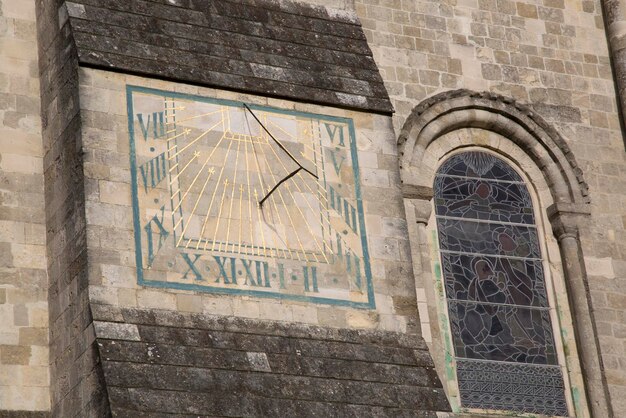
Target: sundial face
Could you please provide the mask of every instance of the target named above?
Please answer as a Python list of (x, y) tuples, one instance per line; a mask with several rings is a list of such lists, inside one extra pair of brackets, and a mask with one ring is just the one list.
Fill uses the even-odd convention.
[(351, 119), (334, 117), (129, 86), (127, 91), (137, 272), (139, 284), (220, 293), (231, 293), (362, 307), (374, 307), (374, 301), (359, 181), (359, 174), (354, 127)]

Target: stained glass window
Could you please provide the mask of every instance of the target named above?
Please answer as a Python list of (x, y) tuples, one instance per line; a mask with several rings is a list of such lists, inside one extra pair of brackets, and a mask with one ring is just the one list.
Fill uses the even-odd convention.
[(558, 362), (547, 297), (539, 237), (534, 217), (531, 196), (523, 180), (506, 162), (486, 152), (471, 151), (455, 155), (442, 164), (434, 180), (435, 205), (444, 283), (462, 407), (503, 410), (561, 416), (567, 415), (563, 376)]

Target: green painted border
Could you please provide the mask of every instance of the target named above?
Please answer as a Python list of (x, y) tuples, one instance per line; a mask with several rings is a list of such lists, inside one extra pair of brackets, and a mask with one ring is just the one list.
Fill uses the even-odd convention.
[(446, 383), (449, 389), (451, 384), (454, 385), (456, 393), (453, 395), (448, 394), (448, 398), (453, 412), (457, 413), (461, 412), (460, 399), (460, 391), (458, 385), (456, 363), (454, 350), (452, 343), (450, 324), (448, 317), (448, 310), (442, 273), (441, 254), (439, 251), (438, 235), (437, 230), (432, 230), (430, 237), (430, 248), (437, 248), (436, 255), (436, 260), (431, 253), (430, 262), (433, 269), (434, 282), (435, 286), (434, 291), (436, 295), (437, 318), (439, 322), (440, 333), (443, 340), (445, 369)]
[(140, 93), (228, 106), (241, 107), (243, 102), (232, 100), (211, 98), (192, 94), (174, 92), (133, 85), (126, 85), (127, 112), (130, 152), (130, 162), (133, 220), (135, 244), (135, 256), (137, 272), (137, 281), (139, 285), (166, 289), (189, 290), (217, 294), (241, 295), (316, 303), (364, 309), (376, 309), (365, 222), (360, 182), (360, 174), (357, 155), (356, 136), (353, 120), (349, 118), (318, 114), (253, 104), (247, 104), (252, 109), (274, 113), (342, 123), (348, 125), (351, 153), (355, 182), (355, 192), (361, 239), (365, 277), (367, 282), (367, 302), (355, 302), (347, 300), (259, 291), (213, 287), (209, 285), (202, 285), (145, 280), (143, 276), (143, 266), (141, 242), (141, 226), (139, 216), (134, 121), (133, 93)]

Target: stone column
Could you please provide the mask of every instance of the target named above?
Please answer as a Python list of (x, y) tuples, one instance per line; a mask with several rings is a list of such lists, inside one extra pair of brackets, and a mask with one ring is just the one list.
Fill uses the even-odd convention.
[(579, 238), (579, 226), (589, 218), (589, 210), (578, 205), (557, 203), (548, 208), (548, 215), (555, 235), (558, 241), (563, 262), (564, 277), (576, 332), (575, 337), (585, 384), (585, 391), (592, 417), (613, 417), (607, 384), (598, 341), (591, 298)]
[(410, 237), (411, 256), (414, 274), (414, 282), (416, 293), (419, 320), (422, 331), (422, 335), (427, 342), (432, 343), (430, 316), (427, 297), (426, 284), (428, 282), (432, 283), (430, 264), (428, 239), (426, 229), (432, 210), (431, 200), (432, 196), (432, 188), (425, 187), (419, 188), (405, 185), (403, 188), (403, 195), (407, 212), (407, 221), (411, 223), (408, 226)]
[(622, 119), (626, 124), (626, 0), (602, 0), (607, 38), (612, 58), (612, 63), (615, 79), (618, 99), (622, 114)]
[(414, 267), (416, 272), (420, 272), (423, 271), (424, 266), (428, 266), (430, 262), (428, 255), (428, 244), (426, 231), (426, 227), (432, 211), (432, 208), (430, 200), (409, 199), (409, 203), (413, 209), (417, 226), (417, 236), (418, 240), (416, 248), (414, 250), (414, 254), (418, 256), (413, 260)]

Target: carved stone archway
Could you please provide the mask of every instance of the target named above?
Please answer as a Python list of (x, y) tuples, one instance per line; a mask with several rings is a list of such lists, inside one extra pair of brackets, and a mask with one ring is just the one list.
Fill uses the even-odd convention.
[[(448, 142), (443, 150), (437, 140), (448, 133), (461, 129), (475, 128), (493, 132), (506, 138), (525, 154), (541, 174), (547, 185), (553, 202), (546, 210), (554, 235), (558, 241), (569, 304), (572, 312), (575, 334), (587, 403), (590, 410), (584, 415), (612, 417), (607, 382), (604, 374), (591, 301), (579, 235), (579, 231), (590, 215), (588, 186), (571, 150), (560, 134), (531, 109), (508, 98), (490, 93), (478, 93), (466, 90), (457, 90), (439, 94), (424, 101), (415, 108), (405, 123), (398, 140), (400, 171), (404, 197), (414, 209), (418, 228), (417, 245), (421, 247), (427, 245), (422, 238), (426, 236), (425, 229), (430, 217), (433, 179), (442, 156), (454, 149)], [(415, 262), (423, 271), (430, 268), (423, 259)], [(499, 150), (491, 145), (492, 149), (506, 156), (506, 152)]]

